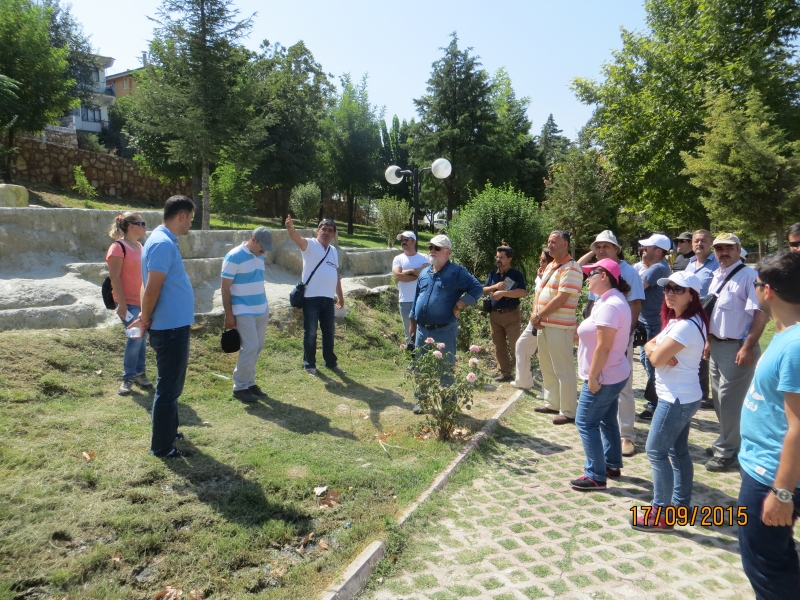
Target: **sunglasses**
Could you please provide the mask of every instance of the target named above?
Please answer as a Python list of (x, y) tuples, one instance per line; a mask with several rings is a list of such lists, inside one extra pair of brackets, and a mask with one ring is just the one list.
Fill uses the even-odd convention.
[(143, 227), (147, 226), (145, 225), (147, 224), (143, 221), (129, 221), (129, 224), (136, 225)]
[(443, 250), (441, 246), (433, 245), (428, 245), (429, 252), (431, 250), (439, 251)]
[(683, 295), (686, 291), (686, 287), (677, 286), (668, 284), (664, 286), (664, 293), (673, 293), (677, 295)]
[(588, 273), (588, 277), (591, 277), (598, 274), (603, 274), (604, 271), (600, 269), (594, 269)]
[(774, 286), (765, 282), (757, 281), (753, 281), (754, 288), (765, 287), (768, 285), (770, 285), (770, 286), (773, 291), (777, 291), (777, 290)]
[(796, 248), (800, 247), (800, 241), (792, 241), (787, 244), (792, 248)]
[(411, 238), (401, 237), (401, 243), (406, 242), (412, 242), (414, 241), (413, 238)]

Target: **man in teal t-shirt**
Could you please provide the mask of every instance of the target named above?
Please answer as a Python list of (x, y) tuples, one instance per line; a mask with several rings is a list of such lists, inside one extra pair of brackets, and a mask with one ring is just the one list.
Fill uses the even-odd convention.
[(740, 517), (739, 540), (743, 567), (759, 600), (796, 598), (800, 587), (800, 565), (793, 538), (793, 526), (800, 513), (800, 254), (785, 251), (762, 260), (756, 267), (759, 276), (754, 283), (760, 309), (775, 321), (776, 333), (758, 364), (742, 408), (740, 429), (742, 438), (739, 459), (742, 471), (742, 481), (738, 502), (747, 514)]

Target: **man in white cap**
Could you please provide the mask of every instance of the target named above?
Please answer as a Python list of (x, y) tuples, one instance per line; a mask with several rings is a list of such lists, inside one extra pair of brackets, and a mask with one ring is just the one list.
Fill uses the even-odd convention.
[[(430, 266), (424, 268), (419, 276), (414, 300), (409, 317), (410, 321), (410, 332), (415, 340), (415, 348), (418, 353), (436, 347), (425, 342), (429, 338), (445, 345), (441, 350), (443, 357), (455, 366), (456, 342), (458, 331), (458, 318), (461, 310), (466, 306), (473, 306), (483, 295), (483, 287), (478, 280), (463, 267), (449, 261), (452, 243), (448, 237), (440, 234), (431, 239), (428, 245)], [(413, 409), (414, 414), (420, 414), (422, 409), (418, 403)], [(442, 383), (449, 384), (449, 377), (445, 376)]]
[(710, 334), (704, 357), (710, 357), (712, 399), (720, 424), (721, 432), (714, 445), (706, 451), (712, 457), (705, 465), (708, 471), (724, 471), (738, 468), (736, 457), (741, 443), (740, 424), (743, 403), (754, 374), (757, 361), (761, 354), (759, 341), (769, 317), (760, 309), (754, 285), (758, 275), (755, 270), (744, 265), (741, 259), (741, 245), (738, 237), (730, 233), (721, 233), (713, 240), (713, 248), (720, 267), (715, 271), (710, 287), (710, 293), (716, 296), (716, 302), (710, 315)]
[[(661, 308), (663, 303), (664, 293), (663, 287), (658, 285), (657, 280), (670, 277), (671, 269), (666, 259), (672, 246), (670, 239), (662, 234), (653, 234), (647, 239), (639, 240), (639, 244), (642, 248), (641, 257), (641, 262), (634, 266), (641, 276), (645, 291), (645, 295), (638, 321), (645, 326), (647, 342), (659, 334), (661, 330)], [(642, 420), (651, 420), (658, 399), (655, 390), (655, 369), (647, 358), (643, 346), (640, 353), (640, 360), (646, 371), (648, 378), (645, 390), (646, 408), (638, 415)]]
[(431, 264), (425, 254), (418, 253), (416, 247), (416, 235), (411, 231), (405, 231), (397, 235), (397, 239), (401, 242), (402, 253), (393, 258), (392, 273), (397, 283), (399, 294), (399, 309), (405, 332), (405, 348), (409, 350), (413, 349), (414, 340), (410, 333), (410, 323), (409, 316), (415, 295), (418, 277), (423, 269)]
[[(590, 247), (591, 251), (577, 260), (578, 264), (582, 267), (590, 263), (593, 259), (600, 260), (608, 258), (618, 263), (621, 271), (621, 278), (628, 283), (631, 289), (625, 296), (631, 311), (631, 329), (628, 343), (627, 356), (632, 372), (633, 358), (633, 335), (645, 295), (642, 281), (634, 267), (620, 257), (621, 248), (612, 230), (605, 230), (599, 234)], [(635, 454), (635, 443), (636, 439), (635, 424), (636, 409), (632, 378), (630, 377), (619, 396), (618, 407), (618, 418), (623, 456), (629, 456)], [(586, 315), (591, 313), (592, 306), (597, 297), (590, 293)]]
[(264, 227), (259, 227), (253, 233), (250, 239), (227, 253), (223, 261), (221, 276), (221, 294), (225, 313), (224, 318), (225, 329), (236, 329), (239, 334), (241, 346), (237, 364), (233, 374), (233, 396), (240, 401), (250, 403), (267, 396), (255, 382), (257, 360), (264, 346), (269, 313), (264, 284), (265, 265), (264, 252), (275, 250), (272, 244), (272, 233)]

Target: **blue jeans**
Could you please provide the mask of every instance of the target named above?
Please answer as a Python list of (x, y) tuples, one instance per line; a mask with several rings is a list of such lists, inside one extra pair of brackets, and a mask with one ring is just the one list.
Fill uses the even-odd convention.
[(405, 340), (406, 346), (414, 342), (411, 338), (409, 334), (410, 320), (410, 312), (413, 306), (413, 302), (399, 302), (399, 310), (404, 327), (405, 333)]
[(163, 330), (149, 330), (150, 344), (156, 354), (157, 379), (152, 411), (152, 427), (151, 454), (161, 457), (171, 452), (178, 430), (178, 417), (177, 400), (183, 390), (188, 362), (190, 342), (190, 325), (178, 328)]
[[(742, 481), (738, 501), (739, 506), (746, 507), (747, 517), (747, 524), (738, 528), (739, 545), (743, 568), (756, 594), (757, 600), (782, 600), (797, 599), (800, 588), (800, 565), (794, 543), (792, 526), (766, 526), (761, 519), (762, 508), (765, 498), (770, 493), (770, 488), (758, 482), (742, 469), (741, 473)], [(800, 488), (795, 490), (794, 503), (794, 518), (800, 517)]]
[[(444, 359), (448, 361), (451, 365), (455, 365), (456, 359), (456, 343), (458, 331), (458, 322), (455, 321), (442, 327), (429, 330), (419, 323), (416, 330), (415, 346), (418, 357), (427, 350), (434, 351), (436, 347), (424, 342), (429, 337), (433, 338), (436, 343), (444, 343), (445, 347), (441, 351)], [(441, 384), (449, 386), (453, 383), (453, 379), (452, 375), (443, 375)]]
[(700, 400), (683, 404), (677, 398), (674, 404), (660, 399), (656, 406), (646, 444), (646, 451), (652, 467), (654, 492), (653, 506), (689, 506), (691, 501), (694, 469), (689, 453), (688, 439), (691, 419), (700, 407)]
[(305, 368), (316, 368), (316, 356), (317, 330), (318, 324), (322, 335), (322, 353), (325, 366), (332, 369), (338, 365), (337, 357), (334, 352), (335, 318), (334, 298), (320, 297), (306, 297), (303, 311), (304, 315), (303, 362)]
[[(123, 360), (123, 370), (122, 379), (130, 381), (140, 374), (144, 374), (146, 370), (145, 365), (147, 338), (147, 332), (145, 335), (137, 339), (127, 338)], [(132, 319), (128, 320), (121, 318), (122, 323), (126, 328), (132, 321), (136, 319), (141, 310), (139, 306), (128, 305), (128, 311), (132, 314)]]
[(578, 402), (576, 417), (576, 425), (581, 438), (586, 457), (584, 472), (586, 476), (598, 482), (607, 481), (606, 468), (622, 468), (621, 441), (618, 420), (618, 397), (627, 382), (627, 378), (620, 382), (601, 386), (595, 394), (589, 391), (587, 381), (583, 384)]
[[(648, 379), (645, 392), (645, 397), (648, 401), (647, 408), (654, 409), (658, 402), (655, 396), (655, 368), (646, 356), (643, 345), (640, 349), (640, 361), (647, 373)], [(649, 341), (658, 335), (661, 331), (662, 327), (660, 321), (656, 323), (648, 323), (644, 321), (639, 321), (644, 324), (647, 335), (647, 341)], [(652, 397), (648, 397), (648, 390)]]

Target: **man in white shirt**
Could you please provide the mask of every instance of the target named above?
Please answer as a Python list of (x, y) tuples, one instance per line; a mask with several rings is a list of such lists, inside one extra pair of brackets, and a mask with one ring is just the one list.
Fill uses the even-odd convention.
[[(335, 317), (335, 308), (341, 310), (344, 304), (337, 250), (332, 244), (336, 234), (336, 223), (330, 219), (323, 219), (318, 225), (316, 238), (304, 238), (296, 231), (291, 216), (287, 216), (285, 223), (290, 237), (301, 251), (303, 263), (302, 280), (306, 285), (305, 289), (303, 357), (304, 367), (308, 374), (316, 376), (316, 343), (318, 325), (322, 333), (322, 350), (325, 367), (337, 372), (341, 372), (334, 350)], [(334, 308), (334, 297), (338, 302)]]
[(753, 283), (757, 277), (757, 272), (741, 262), (741, 246), (739, 238), (735, 234), (721, 233), (714, 239), (713, 248), (720, 267), (714, 271), (709, 293), (719, 296), (710, 316), (710, 332), (704, 355), (710, 362), (712, 398), (721, 429), (719, 437), (707, 452), (712, 457), (705, 465), (707, 470), (716, 472), (737, 469), (737, 456), (740, 445), (740, 421), (744, 399), (750, 385), (761, 350), (758, 342), (768, 320), (767, 315), (760, 310)]
[(397, 283), (399, 294), (399, 309), (405, 332), (405, 348), (412, 351), (414, 347), (414, 341), (409, 332), (410, 323), (409, 316), (416, 293), (417, 280), (421, 271), (430, 264), (428, 256), (417, 252), (416, 247), (416, 235), (410, 231), (405, 231), (397, 235), (397, 239), (401, 242), (402, 253), (394, 258), (392, 266), (392, 273)]

